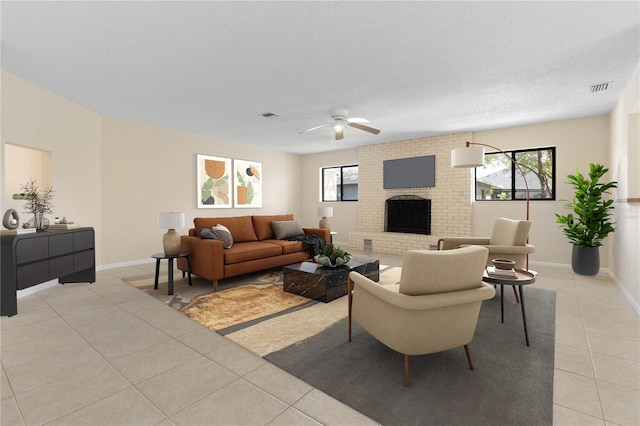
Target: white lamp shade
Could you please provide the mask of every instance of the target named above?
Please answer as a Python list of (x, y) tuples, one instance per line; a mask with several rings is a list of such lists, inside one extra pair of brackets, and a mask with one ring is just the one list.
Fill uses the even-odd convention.
[(158, 214), (158, 228), (163, 229), (176, 229), (185, 227), (185, 216), (184, 212), (163, 212)]
[(333, 207), (324, 207), (322, 206), (317, 208), (317, 216), (320, 217), (332, 217), (333, 215)]
[(454, 149), (451, 152), (451, 167), (456, 168), (470, 168), (479, 167), (484, 165), (484, 146), (470, 146)]

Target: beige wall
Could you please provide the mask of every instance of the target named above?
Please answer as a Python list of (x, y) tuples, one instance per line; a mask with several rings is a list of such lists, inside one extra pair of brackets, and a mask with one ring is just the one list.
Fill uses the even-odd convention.
[[(560, 264), (570, 264), (572, 247), (555, 221), (555, 213), (566, 214), (565, 204), (574, 197), (572, 189), (566, 182), (566, 176), (575, 172), (577, 168), (583, 173), (588, 173), (590, 163), (601, 163), (610, 168), (608, 147), (609, 133), (609, 120), (607, 115), (570, 120), (566, 120), (473, 133), (473, 142), (489, 144), (504, 150), (556, 146), (556, 201), (531, 201), (530, 206), (530, 219), (532, 223), (530, 234), (530, 243), (536, 247), (535, 253), (530, 256), (530, 261)], [(494, 218), (500, 216), (512, 218), (525, 218), (525, 202), (509, 202), (505, 203), (487, 202), (475, 202), (473, 206), (473, 234), (478, 236), (490, 234)], [(609, 264), (606, 250), (601, 250), (601, 266), (606, 268)], [(613, 179), (610, 171), (605, 178)], [(610, 238), (605, 241), (605, 245), (611, 244)]]
[[(347, 246), (349, 232), (357, 228), (358, 202), (321, 202), (321, 182), (320, 169), (324, 167), (343, 166), (358, 164), (358, 149), (345, 149), (341, 150), (302, 156), (301, 180), (303, 190), (301, 191), (302, 217), (305, 222), (317, 227), (320, 218), (316, 217), (316, 208), (321, 205), (333, 207), (333, 216), (330, 220), (330, 229), (338, 233), (334, 238), (334, 244), (342, 246)], [(348, 145), (348, 142), (342, 141), (335, 144)]]
[(615, 195), (616, 201), (616, 231), (611, 238), (614, 243), (609, 250), (611, 259), (610, 267), (616, 280), (625, 293), (635, 302), (635, 308), (640, 314), (640, 162), (640, 67), (639, 66), (612, 111), (611, 116), (611, 131), (610, 129), (612, 167), (613, 177), (620, 183)]
[[(186, 225), (192, 228), (194, 216), (215, 217), (266, 214), (293, 213), (300, 218), (300, 200), (297, 196), (300, 192), (300, 156), (170, 130), (119, 119), (105, 117), (103, 121), (102, 146), (102, 195), (105, 202), (103, 209), (104, 218), (102, 225), (104, 231), (105, 265), (148, 258), (150, 254), (161, 251), (161, 238), (166, 230), (157, 229), (157, 213), (164, 211), (184, 211)], [(242, 208), (198, 209), (196, 198), (196, 154), (262, 161), (263, 195), (263, 208)], [(186, 228), (178, 231), (183, 234), (187, 232)]]
[[(157, 212), (183, 210), (189, 227), (196, 216), (227, 216), (260, 214), (293, 213), (299, 217), (301, 208), (300, 156), (192, 135), (100, 115), (2, 70), (2, 141), (52, 152), (53, 161), (54, 215), (70, 217), (82, 226), (91, 226), (96, 229), (97, 267), (150, 260), (151, 253), (161, 251), (161, 238), (164, 231), (157, 228)], [(261, 161), (264, 182), (263, 209), (196, 209), (196, 153), (250, 160)], [(2, 196), (2, 209), (13, 208), (21, 212), (23, 203)], [(314, 225), (315, 220), (302, 225)]]
[[(102, 199), (100, 191), (100, 178), (101, 172), (100, 149), (101, 116), (96, 113), (2, 70), (1, 75), (1, 115), (2, 165), (4, 160), (4, 142), (51, 152), (52, 166), (52, 186), (56, 191), (53, 203), (54, 216), (65, 216), (85, 226), (95, 226), (97, 240), (101, 234), (100, 222), (102, 217)], [(22, 213), (24, 202), (13, 200), (5, 195), (4, 173), (2, 173), (2, 211), (12, 207), (19, 212), (21, 219), (26, 219), (26, 215)], [(97, 249), (98, 260), (102, 256), (103, 250), (99, 245)]]

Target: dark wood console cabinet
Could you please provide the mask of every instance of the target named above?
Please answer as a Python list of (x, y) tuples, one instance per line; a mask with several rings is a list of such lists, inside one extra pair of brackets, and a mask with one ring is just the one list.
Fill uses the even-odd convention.
[(17, 291), (57, 278), (60, 283), (85, 282), (95, 282), (95, 235), (93, 228), (86, 227), (68, 230), (54, 230), (27, 234), (13, 235), (2, 235), (1, 240), (1, 276), (2, 280), (0, 284), (0, 316), (11, 316), (17, 314)]

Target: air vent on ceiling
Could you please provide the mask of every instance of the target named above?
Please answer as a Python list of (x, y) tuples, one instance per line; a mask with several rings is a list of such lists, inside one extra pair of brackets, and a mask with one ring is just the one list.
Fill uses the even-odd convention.
[(269, 118), (276, 118), (280, 117), (276, 114), (271, 112), (266, 112), (260, 115), (264, 116), (262, 117)]
[(608, 89), (611, 82), (605, 82), (607, 83), (602, 83), (590, 86), (590, 87), (589, 91), (592, 93), (600, 92), (604, 91)]

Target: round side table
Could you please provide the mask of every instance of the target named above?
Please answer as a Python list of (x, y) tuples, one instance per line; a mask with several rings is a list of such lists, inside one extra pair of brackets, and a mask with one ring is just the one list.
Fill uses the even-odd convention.
[(516, 269), (516, 278), (502, 277), (498, 277), (494, 275), (490, 275), (485, 268), (482, 280), (485, 282), (493, 284), (500, 285), (501, 305), (501, 322), (504, 323), (504, 285), (517, 286), (519, 290), (520, 302), (525, 333), (526, 345), (529, 346), (529, 341), (526, 321), (524, 295), (522, 286), (534, 283), (537, 276), (537, 272), (529, 270)]
[(185, 258), (187, 263), (188, 277), (190, 286), (192, 285), (190, 263), (190, 252), (180, 252), (176, 255), (167, 255), (162, 252), (151, 255), (152, 258), (156, 259), (155, 280), (154, 289), (158, 289), (158, 281), (160, 265), (160, 261), (163, 259), (168, 259), (168, 295), (173, 295), (173, 260), (179, 258)]

